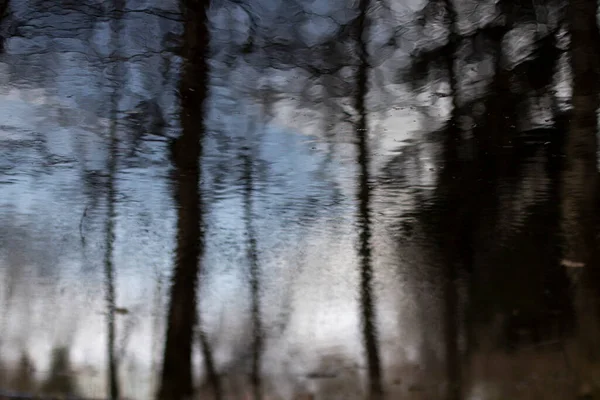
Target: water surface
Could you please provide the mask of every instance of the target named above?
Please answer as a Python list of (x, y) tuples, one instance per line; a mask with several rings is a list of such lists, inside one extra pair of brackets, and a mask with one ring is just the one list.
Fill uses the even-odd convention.
[[(599, 395), (599, 361), (596, 109), (598, 105), (595, 3), (583, 0), (569, 17), (565, 0), (513, 6), (511, 1), (425, 1), (375, 2), (272, 0), (211, 2), (205, 19), (177, 3), (130, 0), (65, 2), (1, 0), (0, 7), (0, 337), (0, 397), (70, 395), (83, 398), (178, 399), (181, 393), (168, 393), (169, 360), (190, 373), (195, 396), (205, 399), (567, 399)], [(195, 40), (204, 28), (211, 39)]]

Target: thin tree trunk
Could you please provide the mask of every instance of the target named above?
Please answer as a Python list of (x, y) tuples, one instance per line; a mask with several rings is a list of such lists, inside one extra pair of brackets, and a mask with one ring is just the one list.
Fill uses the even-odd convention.
[(442, 216), (441, 230), (443, 247), (444, 277), (442, 285), (444, 307), (443, 312), (445, 355), (445, 372), (447, 383), (446, 400), (461, 400), (462, 388), (462, 368), (459, 347), (458, 292), (457, 288), (458, 272), (461, 262), (472, 255), (460, 250), (470, 248), (472, 232), (472, 222), (468, 214), (464, 213), (465, 204), (461, 198), (462, 189), (468, 172), (461, 168), (458, 152), (458, 147), (461, 140), (459, 125), (458, 85), (455, 68), (455, 60), (459, 38), (457, 31), (457, 15), (452, 0), (446, 0), (446, 10), (449, 21), (449, 41), (446, 54), (446, 65), (448, 72), (448, 77), (453, 98), (453, 108), (450, 121), (447, 126), (443, 157), (444, 166), (440, 178), (440, 187), (448, 205), (439, 211), (447, 215)]
[[(115, 343), (116, 339), (115, 316), (116, 302), (115, 298), (113, 252), (115, 236), (114, 232), (115, 228), (116, 209), (115, 211), (116, 196), (115, 181), (117, 158), (116, 153), (117, 149), (116, 128), (111, 127), (111, 142), (109, 160), (107, 207), (107, 220), (105, 238), (105, 254), (104, 259), (107, 313), (107, 333), (108, 337), (107, 342), (108, 368), (109, 398), (112, 400), (118, 400), (119, 394), (117, 364), (117, 359), (115, 353)], [(116, 121), (110, 124), (116, 125)]]
[(516, 119), (517, 105), (515, 101), (515, 97), (510, 91), (509, 73), (504, 66), (503, 42), (505, 35), (513, 28), (513, 0), (499, 0), (498, 5), (500, 14), (505, 19), (505, 23), (494, 36), (494, 75), (488, 89), (491, 95), (487, 96), (485, 103), (486, 115), (484, 127), (478, 131), (476, 138), (478, 145), (477, 154), (480, 160), (479, 164), (486, 174), (485, 178), (495, 179), (512, 164), (506, 161), (506, 153), (512, 151), (511, 140), (516, 130), (517, 123)]
[[(162, 275), (157, 270), (155, 275), (156, 285), (154, 293), (153, 306), (154, 314), (152, 324), (152, 359), (151, 363), (152, 367), (151, 372), (151, 376), (156, 377), (160, 376), (162, 357), (158, 350), (160, 348), (163, 334), (162, 330), (163, 308), (163, 287), (164, 283)], [(159, 382), (154, 382), (151, 390), (154, 391), (158, 390)]]
[[(116, 303), (114, 261), (113, 259), (115, 236), (116, 204), (117, 199), (116, 180), (118, 161), (119, 141), (117, 131), (119, 100), (122, 74), (120, 61), (112, 60), (111, 70), (112, 88), (110, 117), (111, 121), (109, 139), (107, 196), (107, 220), (105, 238), (105, 255), (104, 259), (107, 312), (107, 320), (108, 394), (110, 400), (118, 400), (119, 396), (118, 367), (117, 357), (115, 353), (116, 347), (116, 324), (115, 317)], [(121, 27), (121, 21), (123, 5), (121, 0), (114, 0), (113, 9), (110, 15), (112, 32), (111, 41), (115, 53), (119, 53), (119, 42)]]
[(199, 338), (203, 359), (204, 359), (205, 369), (207, 372), (207, 376), (208, 382), (212, 390), (214, 400), (220, 400), (223, 398), (223, 394), (221, 386), (221, 381), (215, 367), (211, 348), (210, 344), (206, 335), (199, 326)]
[(250, 279), (251, 299), (251, 310), (253, 339), (252, 348), (251, 382), (253, 390), (253, 398), (256, 400), (262, 399), (261, 368), (262, 338), (262, 332), (260, 306), (260, 273), (258, 259), (256, 235), (252, 226), (253, 214), (252, 216), (254, 186), (253, 181), (253, 158), (250, 153), (252, 151), (249, 147), (244, 149), (247, 153), (243, 154), (244, 170), (244, 217), (248, 236), (247, 251), (247, 256), (250, 268), (249, 275)]
[(379, 354), (375, 296), (372, 291), (373, 270), (372, 263), (371, 203), (372, 193), (370, 183), (370, 158), (368, 140), (368, 130), (366, 102), (366, 98), (368, 91), (368, 54), (365, 41), (366, 29), (366, 16), (370, 0), (361, 0), (359, 4), (359, 16), (357, 20), (357, 31), (358, 51), (360, 59), (357, 74), (357, 80), (356, 109), (359, 116), (357, 124), (357, 161), (359, 169), (357, 198), (358, 204), (358, 212), (357, 216), (359, 233), (358, 254), (360, 269), (360, 294), (363, 337), (366, 352), (369, 381), (369, 398), (375, 400), (383, 397), (380, 358)]
[(564, 256), (562, 264), (569, 270), (573, 285), (575, 311), (577, 315), (577, 359), (580, 395), (593, 399), (600, 399), (600, 269), (597, 246), (598, 220), (598, 178), (597, 153), (598, 147), (597, 132), (598, 86), (600, 59), (598, 52), (599, 36), (596, 18), (598, 9), (596, 0), (572, 0), (570, 4), (569, 17), (571, 36), (571, 65), (573, 77), (572, 115), (566, 145), (566, 166), (562, 178), (563, 192), (562, 210), (563, 214), (563, 232), (565, 243)]
[(204, 132), (203, 107), (207, 92), (207, 66), (206, 57), (209, 39), (206, 18), (206, 10), (209, 0), (185, 0), (182, 5), (184, 16), (183, 53), (184, 62), (180, 86), (181, 106), (181, 135), (171, 145), (172, 159), (175, 169), (174, 186), (177, 215), (177, 239), (174, 270), (170, 295), (164, 356), (161, 380), (158, 396), (158, 400), (176, 400), (189, 399), (193, 395), (192, 356), (193, 332), (197, 317), (197, 283), (200, 264), (204, 250), (204, 235), (200, 189), (202, 142)]

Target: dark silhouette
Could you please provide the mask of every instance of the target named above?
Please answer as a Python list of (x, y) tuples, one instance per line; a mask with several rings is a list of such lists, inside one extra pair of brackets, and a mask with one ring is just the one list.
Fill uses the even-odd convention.
[(14, 390), (25, 393), (29, 393), (33, 392), (36, 388), (37, 384), (34, 372), (35, 372), (34, 367), (32, 361), (28, 355), (24, 351), (19, 361), (17, 368), (12, 375), (9, 383), (11, 388)]
[(41, 386), (41, 391), (46, 394), (76, 396), (77, 388), (70, 362), (68, 348), (64, 347), (58, 347), (53, 349), (50, 368), (50, 373)]
[(250, 268), (249, 273), (251, 297), (252, 339), (252, 355), (250, 379), (253, 390), (253, 396), (255, 400), (262, 399), (261, 374), (262, 333), (260, 306), (260, 273), (258, 261), (258, 254), (256, 236), (252, 223), (253, 217), (253, 197), (254, 193), (253, 170), (254, 158), (250, 147), (244, 147), (242, 156), (244, 172), (242, 178), (244, 182), (244, 215), (246, 230), (248, 236), (247, 251), (247, 256)]
[[(515, 8), (512, 2), (501, 2), (497, 5), (501, 18), (466, 35), (459, 33), (458, 16), (452, 0), (443, 0), (443, 22), (449, 30), (446, 43), (437, 48), (417, 53), (410, 71), (416, 78), (413, 85), (424, 85), (434, 68), (445, 69), (452, 99), (452, 115), (443, 130), (435, 135), (441, 138), (441, 167), (431, 207), (422, 206), (418, 213), (428, 235), (437, 242), (443, 272), (431, 278), (437, 280), (441, 275), (443, 334), (445, 354), (446, 399), (460, 399), (463, 395), (463, 369), (465, 362), (458, 340), (465, 335), (467, 356), (476, 349), (478, 337), (490, 334), (476, 324), (484, 321), (489, 324), (493, 312), (511, 313), (530, 298), (544, 292), (545, 274), (538, 277), (541, 284), (514, 296), (514, 291), (521, 288), (514, 283), (525, 280), (509, 280), (496, 275), (516, 274), (520, 271), (534, 271), (530, 266), (542, 264), (510, 259), (509, 265), (520, 265), (514, 269), (500, 266), (508, 263), (481, 263), (491, 253), (502, 259), (508, 258), (506, 250), (498, 246), (493, 234), (506, 226), (507, 220), (500, 220), (500, 190), (502, 186), (516, 192), (517, 188), (507, 185), (507, 178), (515, 176), (522, 167), (525, 154), (517, 143), (518, 107), (526, 103), (527, 89), (514, 89), (512, 82), (519, 81), (527, 88), (539, 91), (550, 84), (558, 54), (553, 47), (553, 33), (543, 37), (546, 51), (536, 52), (528, 62), (521, 62), (519, 70), (508, 70), (503, 47), (504, 37), (512, 28), (516, 19), (535, 20), (535, 13), (528, 14), (526, 6)], [(493, 57), (493, 74), (487, 88), (487, 93), (474, 99), (468, 99), (468, 89), (461, 80), (457, 66), (459, 61), (474, 63), (487, 57)], [(542, 78), (530, 85), (526, 78), (519, 79), (516, 75), (528, 71), (528, 64), (548, 63)], [(461, 310), (458, 283), (463, 277), (467, 278), (468, 296), (465, 310)], [(440, 5), (433, 1), (423, 10), (424, 18), (440, 18)], [(538, 315), (523, 315), (523, 319), (535, 336), (534, 322), (540, 319)], [(490, 295), (491, 290), (510, 292), (518, 301), (499, 295)], [(475, 104), (483, 105), (485, 113), (475, 114)], [(555, 215), (546, 208), (540, 210), (536, 215)], [(476, 122), (468, 129), (464, 123), (466, 117)], [(547, 251), (544, 255), (551, 261), (556, 252)], [(512, 327), (506, 331), (507, 341), (515, 331)], [(536, 232), (536, 239), (551, 236)], [(518, 318), (508, 317), (508, 327)], [(459, 318), (461, 314), (466, 316), (465, 327)], [(543, 55), (549, 57), (538, 62)]]
[[(490, 45), (493, 58), (493, 76), (488, 88), (488, 93), (480, 100), (487, 112), (476, 119), (474, 155), (480, 196), (477, 207), (483, 212), (474, 226), (478, 227), (476, 252), (477, 264), (470, 276), (470, 299), (468, 321), (470, 352), (479, 344), (476, 338), (491, 334), (482, 329), (486, 324), (489, 329), (495, 315), (501, 317), (502, 332), (496, 345), (511, 351), (523, 345), (537, 345), (544, 339), (555, 340), (552, 325), (565, 323), (557, 320), (567, 309), (564, 275), (558, 267), (558, 238), (556, 234), (558, 219), (558, 196), (556, 184), (549, 185), (544, 194), (525, 215), (501, 210), (514, 201), (502, 199), (519, 197), (527, 163), (545, 163), (542, 174), (555, 184), (560, 167), (564, 116), (553, 108), (554, 127), (542, 128), (520, 131), (520, 126), (531, 123), (527, 107), (541, 97), (548, 96), (548, 90), (552, 85), (560, 53), (556, 45), (556, 36), (561, 24), (562, 8), (556, 8), (558, 21), (553, 24), (536, 20), (536, 14), (530, 1), (519, 4), (503, 0), (497, 6), (503, 21), (480, 31)], [(525, 60), (511, 67), (509, 60), (510, 46), (506, 45), (507, 34), (520, 23), (533, 21), (546, 24), (549, 30), (544, 34), (537, 32), (530, 52)], [(527, 228), (514, 229), (510, 226), (519, 218), (525, 218)], [(544, 243), (545, 252), (536, 254), (533, 243)], [(504, 246), (499, 246), (496, 236), (505, 231)], [(473, 110), (472, 104), (466, 104), (465, 111)]]
[[(0, 26), (8, 16), (9, 4), (9, 0), (0, 0)], [(1, 55), (4, 51), (4, 43), (6, 39), (4, 32), (0, 31), (0, 53)]]
[(457, 284), (459, 267), (468, 269), (472, 258), (471, 249), (472, 222), (470, 220), (471, 215), (466, 208), (470, 206), (460, 192), (470, 185), (468, 173), (461, 164), (459, 156), (459, 147), (461, 139), (461, 132), (459, 128), (459, 116), (457, 75), (455, 68), (455, 60), (460, 39), (457, 28), (458, 18), (452, 0), (446, 0), (445, 5), (449, 31), (448, 43), (445, 49), (445, 59), (450, 89), (453, 97), (453, 107), (451, 117), (447, 124), (443, 146), (442, 154), (444, 166), (439, 179), (440, 198), (449, 202), (440, 209), (447, 215), (441, 216), (440, 223), (438, 228), (441, 235), (442, 260), (444, 264), (442, 285), (443, 291), (443, 310), (446, 383), (447, 387), (446, 400), (458, 400), (462, 398), (462, 367), (458, 342), (459, 338), (458, 301)]
[(461, 331), (458, 286), (460, 274), (473, 269), (474, 237), (478, 208), (474, 202), (479, 190), (476, 177), (477, 169), (473, 159), (464, 155), (473, 146), (472, 141), (465, 140), (465, 134), (460, 124), (461, 117), (468, 112), (460, 98), (459, 74), (457, 70), (457, 62), (460, 56), (459, 49), (466, 39), (458, 33), (458, 17), (453, 0), (432, 1), (423, 11), (423, 19), (436, 18), (448, 28), (447, 41), (437, 49), (416, 53), (409, 72), (411, 83), (415, 89), (426, 84), (432, 69), (437, 68), (443, 70), (443, 75), (448, 83), (452, 100), (452, 109), (450, 117), (444, 127), (435, 135), (441, 138), (440, 169), (437, 184), (430, 207), (424, 206), (417, 212), (417, 218), (423, 225), (426, 234), (435, 244), (436, 254), (432, 255), (434, 263), (439, 265), (429, 279), (441, 285), (441, 315), (443, 326), (440, 339), (443, 340), (444, 358), (443, 375), (447, 384), (444, 398), (451, 400), (462, 399), (463, 385), (463, 365), (459, 342)]
[(207, 91), (207, 68), (206, 57), (209, 40), (206, 19), (207, 0), (185, 0), (181, 5), (184, 16), (183, 53), (184, 62), (180, 85), (182, 134), (171, 144), (171, 155), (174, 166), (174, 181), (175, 201), (177, 208), (177, 239), (174, 268), (167, 321), (167, 330), (161, 381), (157, 397), (161, 400), (179, 400), (189, 398), (193, 393), (192, 362), (191, 358), (194, 326), (197, 318), (196, 302), (199, 267), (204, 250), (204, 236), (202, 213), (202, 198), (199, 185), (201, 174), (202, 137), (204, 132), (203, 107)]
[[(105, 249), (104, 260), (107, 313), (107, 326), (108, 388), (108, 393), (110, 400), (118, 400), (120, 396), (118, 377), (118, 362), (116, 352), (116, 306), (114, 254), (117, 191), (116, 184), (118, 164), (119, 141), (118, 132), (118, 103), (121, 95), (120, 90), (123, 75), (121, 62), (115, 60), (109, 65), (112, 81), (112, 86), (110, 118), (107, 176), (107, 218), (105, 236)], [(114, 0), (113, 7), (110, 13), (111, 43), (115, 53), (118, 54), (120, 47), (120, 39), (122, 11), (125, 5), (123, 0)]]
[(600, 275), (598, 245), (598, 189), (597, 150), (598, 146), (597, 133), (597, 120), (600, 59), (598, 48), (600, 40), (596, 18), (598, 7), (596, 0), (572, 0), (569, 5), (568, 15), (571, 37), (570, 55), (573, 78), (572, 113), (566, 143), (566, 163), (562, 180), (562, 200), (564, 247), (564, 257), (562, 263), (568, 270), (572, 279), (574, 295), (574, 305), (577, 321), (577, 367), (579, 391), (580, 398), (592, 399), (600, 398), (600, 385), (598, 385), (598, 374), (600, 361)]
[(372, 288), (373, 271), (372, 260), (371, 201), (372, 195), (370, 177), (370, 156), (369, 152), (366, 98), (368, 91), (368, 54), (365, 41), (366, 31), (366, 22), (369, 0), (361, 0), (359, 4), (359, 15), (356, 21), (356, 37), (358, 47), (359, 63), (356, 78), (356, 88), (355, 107), (359, 117), (356, 125), (357, 145), (357, 161), (359, 169), (358, 175), (357, 190), (359, 238), (358, 249), (360, 272), (360, 296), (363, 339), (365, 343), (369, 381), (369, 399), (379, 399), (383, 397), (383, 391), (381, 379), (381, 366), (378, 343), (377, 324), (375, 305), (376, 301)]

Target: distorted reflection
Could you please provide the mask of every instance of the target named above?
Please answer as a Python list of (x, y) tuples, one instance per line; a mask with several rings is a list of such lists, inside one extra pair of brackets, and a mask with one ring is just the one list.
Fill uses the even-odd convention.
[(314, 0), (123, 0), (99, 1), (0, 0), (0, 399), (48, 398), (165, 400), (202, 399), (447, 399), (600, 399), (600, 237), (597, 120), (600, 60), (596, 0)]

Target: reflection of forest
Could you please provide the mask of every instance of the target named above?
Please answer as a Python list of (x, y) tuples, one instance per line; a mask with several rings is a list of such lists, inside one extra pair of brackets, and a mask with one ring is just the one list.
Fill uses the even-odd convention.
[[(37, 398), (41, 394), (48, 396), (77, 396), (77, 379), (76, 372), (71, 368), (69, 357), (69, 349), (62, 347), (57, 347), (52, 352), (50, 365), (47, 373), (45, 377), (41, 377), (31, 359), (26, 353), (22, 355), (16, 366), (8, 366), (0, 364), (1, 369), (0, 374), (0, 387), (7, 388), (21, 395), (30, 394), (30, 398)], [(11, 397), (10, 392), (0, 391), (0, 398), (18, 398), (16, 394)]]
[[(109, 34), (120, 51), (83, 48), (62, 29), (33, 33), (21, 6), (0, 2), (0, 62), (9, 70), (9, 84), (1, 80), (3, 116), (0, 176), (11, 210), (0, 213), (1, 263), (0, 388), (20, 393), (104, 397), (128, 396), (146, 398), (160, 387), (161, 399), (181, 399), (195, 391), (200, 398), (368, 399), (527, 399), (599, 396), (600, 332), (597, 255), (597, 140), (598, 74), (596, 4), (593, 0), (487, 1), (428, 0), (410, 12), (398, 1), (361, 1), (354, 10), (342, 5), (284, 0), (267, 8), (267, 2), (214, 2), (206, 20), (196, 17), (206, 2), (189, 0), (187, 14), (151, 7), (140, 11), (134, 1), (115, 1), (110, 11), (83, 2), (69, 10), (75, 29), (93, 35)], [(46, 34), (61, 49), (54, 60), (39, 58), (33, 43)], [(69, 76), (97, 78), (97, 93), (69, 92)], [(65, 11), (52, 9), (37, 16), (50, 25)], [(138, 29), (161, 32), (146, 49)], [(59, 72), (37, 72), (41, 64), (53, 62)], [(22, 81), (45, 88), (38, 93), (20, 86)], [(156, 29), (143, 28), (142, 17), (151, 19)], [(92, 373), (80, 366), (89, 354)], [(210, 52), (202, 39), (210, 29)], [(60, 52), (74, 48), (72, 60)], [(183, 41), (175, 41), (183, 22)]]
[[(486, 393), (502, 398), (569, 398), (569, 394), (573, 392), (571, 385), (572, 373), (565, 369), (564, 352), (555, 350), (543, 350), (531, 348), (516, 354), (497, 352), (474, 356), (472, 360), (472, 373), (467, 373), (466, 382), (473, 396), (477, 393)], [(17, 368), (12, 370), (7, 374), (3, 369), (2, 385), (11, 389), (0, 392), (0, 399), (11, 399), (22, 398), (43, 400), (47, 398), (70, 395), (74, 399), (81, 399), (77, 395), (77, 372), (72, 370), (65, 356), (65, 349), (57, 349), (53, 365), (53, 372), (44, 379), (38, 380), (36, 371), (26, 356), (21, 359)], [(336, 366), (344, 360), (334, 359), (324, 362), (323, 367), (331, 371), (312, 376), (314, 386), (310, 391), (298, 389), (291, 399), (338, 398), (360, 398), (361, 386), (357, 379), (356, 372), (335, 371)], [(390, 397), (397, 396), (408, 399), (423, 399), (432, 398), (439, 390), (431, 376), (426, 376), (415, 366), (404, 365), (386, 372), (394, 380), (386, 388), (386, 392)], [(241, 399), (252, 391), (252, 386), (247, 384), (243, 375), (225, 375), (222, 380), (224, 399)], [(213, 390), (206, 386), (206, 391), (201, 387), (198, 391), (199, 399), (211, 394)], [(276, 384), (269, 379), (264, 379), (266, 387)], [(403, 385), (408, 385), (408, 393), (398, 388)], [(311, 393), (318, 393), (318, 397), (311, 397)], [(21, 397), (16, 396), (17, 391)]]

